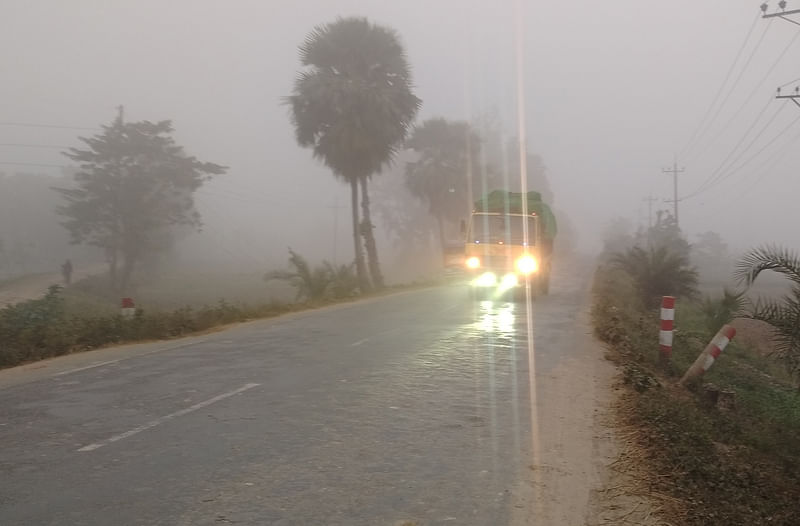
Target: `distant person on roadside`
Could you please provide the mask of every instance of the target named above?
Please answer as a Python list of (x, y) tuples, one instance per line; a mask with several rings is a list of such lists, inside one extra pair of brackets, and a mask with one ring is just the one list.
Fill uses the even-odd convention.
[(71, 283), (72, 275), (73, 271), (73, 267), (70, 259), (68, 259), (62, 264), (61, 269), (62, 275), (65, 285), (69, 286)]

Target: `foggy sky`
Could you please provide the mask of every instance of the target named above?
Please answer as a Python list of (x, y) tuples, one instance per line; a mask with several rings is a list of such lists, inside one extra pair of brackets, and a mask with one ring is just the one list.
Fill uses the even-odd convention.
[[(330, 241), (318, 242), (332, 234), (334, 205), (338, 203), (338, 259), (349, 257), (349, 190), (296, 144), (282, 97), (289, 94), (299, 65), (297, 47), (314, 25), (333, 21), (336, 16), (362, 15), (399, 31), (412, 66), (417, 95), (424, 101), (418, 120), (436, 116), (462, 120), (493, 110), (500, 114), (509, 133), (516, 132), (513, 0), (406, 0), (401, 2), (318, 0), (209, 1), (3, 0), (0, 21), (0, 121), (95, 127), (113, 119), (116, 105), (124, 103), (128, 120), (173, 119), (178, 140), (193, 156), (230, 166), (230, 172), (199, 192), (208, 239), (221, 251), (261, 262), (264, 251), (278, 251), (282, 261), (286, 245), (330, 257)], [(761, 0), (665, 1), (619, 0), (612, 2), (524, 2), (525, 103), (529, 150), (545, 159), (557, 206), (573, 218), (584, 245), (594, 248), (605, 223), (616, 215), (647, 222), (646, 195), (671, 199), (671, 178), (661, 172), (685, 146), (705, 113), (757, 14)], [(735, 247), (774, 241), (797, 245), (799, 142), (780, 148), (782, 139), (712, 190), (681, 203), (681, 223), (690, 235), (716, 229)], [(770, 100), (776, 87), (800, 76), (800, 38), (796, 41), (738, 117), (725, 126), (800, 28), (788, 22), (757, 20), (744, 60), (768, 24), (765, 39), (712, 128), (687, 159), (679, 159), (681, 195), (688, 194), (719, 166), (765, 106), (769, 105), (750, 138), (778, 111), (777, 117), (736, 167), (800, 115), (800, 109), (788, 102)], [(77, 145), (76, 136), (90, 131), (0, 126), (0, 143)], [(0, 146), (0, 161), (66, 164), (56, 150)], [(35, 168), (0, 165), (0, 172)], [(41, 167), (35, 171), (57, 173), (57, 169)], [(788, 133), (800, 134), (800, 121)]]

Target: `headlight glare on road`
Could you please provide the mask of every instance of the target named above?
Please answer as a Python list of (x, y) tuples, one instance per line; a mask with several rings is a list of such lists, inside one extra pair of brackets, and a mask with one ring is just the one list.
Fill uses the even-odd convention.
[(466, 259), (466, 265), (467, 267), (472, 269), (476, 269), (480, 267), (480, 259), (477, 257), (473, 256)]
[(491, 272), (487, 272), (482, 274), (477, 278), (473, 282), (475, 286), (482, 287), (489, 287), (497, 285), (497, 276)]
[(516, 274), (507, 274), (502, 278), (500, 288), (503, 290), (507, 290), (516, 287), (519, 283)]
[(516, 260), (516, 267), (519, 272), (526, 275), (537, 272), (538, 268), (538, 264), (535, 258), (529, 255), (525, 255)]

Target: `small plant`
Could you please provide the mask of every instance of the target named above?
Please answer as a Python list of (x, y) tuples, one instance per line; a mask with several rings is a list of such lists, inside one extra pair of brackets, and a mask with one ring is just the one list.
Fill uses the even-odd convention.
[(358, 279), (354, 272), (353, 265), (342, 265), (335, 267), (330, 263), (325, 261), (320, 265), (312, 268), (304, 257), (289, 248), (289, 264), (292, 270), (268, 272), (265, 276), (266, 281), (275, 279), (288, 281), (297, 291), (297, 300), (315, 301), (327, 298), (342, 298), (354, 295), (358, 289)]
[(745, 301), (743, 292), (734, 292), (724, 288), (722, 298), (706, 297), (702, 305), (702, 311), (705, 317), (706, 327), (709, 334), (713, 336), (726, 324), (741, 314), (744, 308)]
[(323, 264), (327, 269), (332, 279), (329, 290), (330, 294), (335, 298), (345, 298), (350, 297), (356, 294), (358, 290), (358, 280), (354, 270), (354, 264), (350, 264), (335, 266), (324, 260)]
[(660, 387), (660, 384), (653, 374), (646, 369), (634, 363), (629, 363), (625, 365), (623, 372), (623, 379), (624, 383), (631, 385), (636, 391), (641, 393), (653, 387)]

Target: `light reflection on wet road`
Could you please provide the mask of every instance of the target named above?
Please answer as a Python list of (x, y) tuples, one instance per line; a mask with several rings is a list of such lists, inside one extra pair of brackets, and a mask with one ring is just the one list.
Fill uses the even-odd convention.
[[(252, 324), (202, 338), (179, 349), (140, 356), (133, 353), (119, 361), (60, 376), (55, 363), (52, 376), (0, 389), (0, 471), (0, 524), (79, 524), (92, 525), (121, 524), (263, 524), (390, 525), (408, 518), (426, 525), (508, 525), (514, 512), (514, 487), (528, 475), (532, 445), (530, 377), (544, 375), (570, 357), (568, 337), (585, 299), (586, 282), (555, 275), (552, 297), (538, 299), (533, 308), (537, 370), (531, 375), (525, 302), (469, 301), (465, 287), (455, 285), (406, 293)], [(255, 383), (259, 385), (223, 398), (219, 395)], [(97, 450), (78, 451), (94, 442), (106, 444)]]

